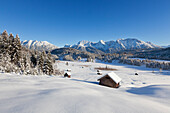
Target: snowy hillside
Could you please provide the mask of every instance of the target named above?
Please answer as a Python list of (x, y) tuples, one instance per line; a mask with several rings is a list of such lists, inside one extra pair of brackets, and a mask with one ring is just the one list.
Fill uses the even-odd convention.
[[(64, 78), (61, 76), (35, 76), (27, 75), (27, 76), (2, 73), (0, 75), (0, 112), (3, 113), (170, 113), (170, 106), (170, 71), (164, 71), (161, 73), (157, 70), (152, 74), (152, 69), (148, 69), (144, 67), (140, 67), (134, 66), (124, 65), (114, 62), (114, 64), (95, 63), (81, 62), (69, 62), (67, 67), (66, 62), (62, 61), (57, 61), (56, 65), (60, 70), (71, 69), (72, 77), (70, 78)], [(96, 67), (105, 67), (106, 65), (110, 68), (114, 68), (118, 71), (114, 71), (122, 80), (120, 88), (116, 89), (98, 85), (97, 79), (101, 77), (101, 75), (97, 75), (94, 69)], [(102, 71), (104, 75), (110, 71)], [(138, 73), (140, 75), (135, 75), (134, 73)]]
[(150, 43), (152, 42), (147, 42), (141, 41), (137, 39), (133, 39), (130, 38), (126, 39), (119, 39), (115, 41), (110, 41), (104, 42), (106, 41), (100, 40), (100, 41), (96, 43), (97, 42), (83, 41), (78, 42), (78, 44), (72, 45), (67, 45), (64, 47), (69, 47), (81, 50), (86, 50), (87, 47), (92, 47), (103, 51), (104, 52), (111, 52), (123, 50), (141, 49), (146, 49), (157, 48), (161, 48), (160, 46)]
[(42, 41), (32, 40), (24, 40), (26, 41), (22, 41), (21, 44), (26, 47), (30, 49), (44, 50), (47, 51), (52, 50), (58, 48), (56, 46), (46, 41)]

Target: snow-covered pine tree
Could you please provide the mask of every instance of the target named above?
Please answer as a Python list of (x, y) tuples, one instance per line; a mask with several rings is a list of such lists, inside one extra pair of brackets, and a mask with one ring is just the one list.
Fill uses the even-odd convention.
[(13, 48), (14, 48), (13, 55), (13, 59), (15, 64), (19, 66), (17, 67), (21, 67), (21, 63), (20, 65), (21, 61), (21, 55), (22, 57), (21, 50), (22, 46), (21, 45), (20, 39), (18, 35), (16, 35), (15, 39), (14, 37)]
[(32, 53), (31, 58), (31, 67), (34, 68), (36, 67), (37, 63), (37, 59), (34, 53), (33, 55)]
[(49, 75), (49, 72), (48, 59), (45, 51), (43, 49), (42, 55), (44, 59), (43, 69), (43, 73), (47, 75)]
[(8, 36), (8, 34), (6, 30), (4, 30), (4, 33), (3, 31), (2, 36), (7, 38)]
[[(30, 74), (31, 74), (32, 69), (31, 71), (31, 65), (30, 54), (25, 54), (21, 55), (23, 56), (22, 60), (23, 59), (24, 70), (24, 74), (27, 74), (25, 75)], [(26, 53), (26, 52), (25, 51), (25, 53)]]
[(44, 57), (42, 52), (38, 60), (38, 72), (41, 74), (43, 74), (43, 70), (44, 62)]
[(8, 45), (9, 54), (11, 58), (12, 61), (13, 57), (14, 47), (13, 48), (14, 37), (12, 33), (11, 32), (9, 36)]
[(8, 35), (6, 30), (2, 33), (2, 37), (3, 45), (2, 50), (3, 54), (5, 54), (8, 48)]
[(10, 33), (9, 38), (9, 44), (12, 45), (14, 41), (14, 37), (12, 33)]
[(52, 56), (50, 52), (49, 51), (47, 55), (45, 52), (44, 50), (41, 55), (39, 61), (40, 59), (39, 64), (40, 69), (42, 67), (42, 63), (44, 60), (43, 67), (43, 73), (47, 75), (52, 75), (54, 72), (53, 65), (53, 61)]
[(48, 61), (46, 59), (44, 62), (43, 69), (43, 73), (47, 75), (49, 75), (49, 70)]
[(51, 54), (50, 51), (49, 51), (47, 55), (48, 60), (47, 58), (47, 64), (49, 68), (49, 75), (52, 75), (54, 73), (53, 64), (53, 59)]
[(26, 54), (23, 54), (21, 60), (21, 73), (24, 74), (30, 74), (30, 61)]
[(7, 54), (3, 54), (3, 59), (2, 60), (3, 62), (2, 63), (4, 68), (4, 72), (8, 72), (6, 73), (12, 72), (12, 66), (10, 62), (11, 60), (8, 52), (5, 53)]

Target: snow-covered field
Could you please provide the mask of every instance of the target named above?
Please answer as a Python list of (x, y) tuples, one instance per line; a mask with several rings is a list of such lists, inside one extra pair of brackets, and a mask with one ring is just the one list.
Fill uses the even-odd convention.
[[(100, 63), (74, 62), (69, 62), (67, 67), (66, 62), (62, 61), (58, 61), (56, 65), (60, 70), (71, 69), (72, 71), (72, 78), (63, 78), (63, 76), (42, 76), (24, 75), (20, 75), (1, 73), (0, 76), (0, 113), (170, 113), (170, 71), (164, 71), (160, 73), (159, 70), (154, 69), (154, 73), (152, 73), (152, 69), (148, 69), (144, 67), (140, 67), (122, 64), (114, 63), (110, 64)], [(97, 79), (102, 76), (97, 74), (93, 67), (106, 67), (106, 65), (110, 68), (114, 68), (118, 71), (114, 71), (118, 76), (122, 78), (121, 88), (116, 89), (98, 85)], [(102, 71), (104, 75), (110, 71)], [(136, 72), (140, 75), (135, 75)]]

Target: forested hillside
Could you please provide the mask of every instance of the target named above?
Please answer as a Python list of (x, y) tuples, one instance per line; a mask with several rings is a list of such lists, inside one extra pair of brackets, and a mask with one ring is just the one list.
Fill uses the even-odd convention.
[(142, 58), (155, 59), (166, 60), (170, 60), (170, 47), (166, 48), (165, 48), (154, 50), (150, 50), (142, 52), (138, 52), (134, 54), (134, 57)]
[(49, 75), (53, 74), (54, 70), (53, 68), (53, 64), (55, 61), (52, 57), (49, 51), (47, 55), (45, 51), (41, 52), (33, 50), (30, 50), (26, 48), (21, 46), (21, 44), (19, 36), (17, 34), (15, 38), (11, 32), (8, 36), (8, 34), (6, 30), (4, 32), (0, 34), (0, 71), (5, 72), (9, 72), (7, 73), (13, 72), (19, 74), (33, 74), (31, 75), (45, 74)]

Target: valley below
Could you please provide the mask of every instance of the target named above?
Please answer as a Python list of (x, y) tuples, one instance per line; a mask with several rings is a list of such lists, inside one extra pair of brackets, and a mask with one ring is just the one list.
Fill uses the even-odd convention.
[[(160, 113), (170, 113), (170, 81), (170, 72), (165, 70), (159, 73), (159, 69), (155, 69), (153, 73), (151, 68), (147, 68), (143, 66), (135, 66), (131, 65), (121, 64), (116, 61), (112, 63), (95, 62), (84, 62), (78, 61), (74, 62), (70, 61), (61, 61), (57, 60), (54, 66), (61, 70), (71, 69), (71, 78), (64, 78), (63, 75), (58, 76), (36, 75), (18, 75), (11, 73), (0, 73), (0, 112), (3, 113), (43, 113), (108, 113)], [(114, 72), (122, 79), (120, 88), (112, 88), (104, 86), (99, 85), (99, 82), (97, 81), (102, 75), (97, 75), (97, 70), (94, 68), (102, 67), (106, 67), (116, 69)], [(103, 75), (108, 73), (111, 71), (106, 70), (102, 70)], [(139, 75), (135, 75), (136, 72)], [(68, 62), (68, 65), (65, 64)]]

